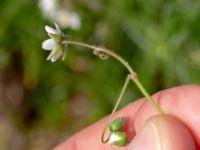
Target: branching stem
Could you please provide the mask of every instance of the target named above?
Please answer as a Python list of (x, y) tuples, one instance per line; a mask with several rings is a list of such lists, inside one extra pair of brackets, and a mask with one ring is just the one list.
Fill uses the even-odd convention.
[(108, 123), (103, 130), (103, 131), (102, 135), (101, 140), (103, 143), (107, 143), (109, 139), (109, 137), (106, 139), (104, 139), (104, 136), (108, 127), (108, 125), (112, 120), (119, 104), (124, 94), (128, 84), (130, 81), (131, 80), (133, 81), (142, 93), (150, 103), (153, 107), (159, 114), (163, 114), (164, 113), (154, 100), (152, 98), (146, 90), (138, 78), (135, 72), (132, 68), (128, 63), (127, 61), (126, 61), (120, 56), (111, 50), (100, 47), (95, 46), (82, 43), (74, 41), (70, 41), (66, 40), (67, 41), (63, 41), (62, 44), (66, 44), (67, 45), (71, 44), (72, 45), (76, 45), (88, 48), (94, 50), (98, 50), (96, 51), (102, 52), (111, 56), (120, 62), (125, 67), (126, 67), (129, 73), (129, 74), (126, 79), (124, 85), (115, 105), (112, 112), (109, 120)]
[(139, 79), (138, 78), (135, 72), (128, 63), (127, 61), (126, 61), (120, 56), (111, 50), (110, 50), (103, 48), (91, 45), (89, 45), (87, 44), (74, 41), (63, 41), (63, 44), (71, 44), (80, 46), (89, 48), (93, 50), (96, 50), (101, 51), (111, 56), (117, 60), (126, 67), (129, 72), (129, 73), (131, 76), (132, 81), (135, 82), (136, 85), (142, 93), (147, 99), (158, 113), (163, 113), (163, 112), (160, 108), (151, 97), (144, 87), (143, 86)]

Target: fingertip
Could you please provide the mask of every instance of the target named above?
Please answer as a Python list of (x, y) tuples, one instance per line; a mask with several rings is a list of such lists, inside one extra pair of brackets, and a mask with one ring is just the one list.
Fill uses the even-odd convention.
[(159, 115), (149, 119), (145, 124), (144, 126), (137, 134), (130, 144), (128, 148), (128, 150), (139, 150), (137, 149), (144, 150), (195, 150), (195, 145), (192, 136), (188, 130), (181, 121), (180, 121), (176, 118), (172, 116), (166, 115)]

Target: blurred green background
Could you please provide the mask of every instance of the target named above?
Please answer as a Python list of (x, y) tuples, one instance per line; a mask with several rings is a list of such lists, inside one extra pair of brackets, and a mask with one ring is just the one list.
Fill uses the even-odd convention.
[[(120, 64), (111, 58), (105, 61), (103, 61), (96, 57), (88, 50), (84, 48), (73, 46), (67, 47), (67, 57), (65, 61), (58, 60), (55, 64), (45, 60), (49, 53), (41, 49), (41, 44), (47, 37), (43, 27), (47, 24), (52, 26), (55, 21), (59, 23), (68, 37), (70, 39), (100, 46), (104, 46), (115, 51), (127, 60), (133, 67), (144, 85), (151, 94), (161, 89), (184, 84), (200, 82), (200, 1), (196, 0), (170, 0), (166, 1), (162, 0), (90, 0), (63, 0), (59, 1), (53, 0), (1, 0), (0, 5), (0, 100), (0, 149), (4, 150), (23, 150), (28, 149), (32, 150), (49, 149), (79, 130), (111, 112), (115, 100), (126, 76), (127, 72)], [(142, 96), (134, 84), (130, 84), (122, 103), (120, 107)]]

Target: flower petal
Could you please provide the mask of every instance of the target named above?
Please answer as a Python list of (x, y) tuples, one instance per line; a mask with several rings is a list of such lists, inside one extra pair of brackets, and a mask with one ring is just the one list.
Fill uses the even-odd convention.
[(57, 30), (47, 25), (46, 24), (45, 29), (46, 31), (51, 34), (58, 35), (59, 33)]
[(45, 40), (42, 44), (42, 48), (46, 50), (51, 50), (55, 48), (56, 46), (56, 44), (53, 39), (47, 39), (49, 40)]
[(54, 62), (62, 55), (62, 50), (59, 50), (52, 58), (51, 56), (51, 61)]

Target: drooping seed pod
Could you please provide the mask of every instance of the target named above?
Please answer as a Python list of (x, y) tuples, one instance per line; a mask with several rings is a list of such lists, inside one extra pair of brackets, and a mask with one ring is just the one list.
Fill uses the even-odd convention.
[(109, 127), (110, 132), (122, 131), (123, 130), (124, 122), (124, 118), (120, 117), (121, 118), (118, 118), (114, 120), (110, 123), (109, 123), (108, 127)]

